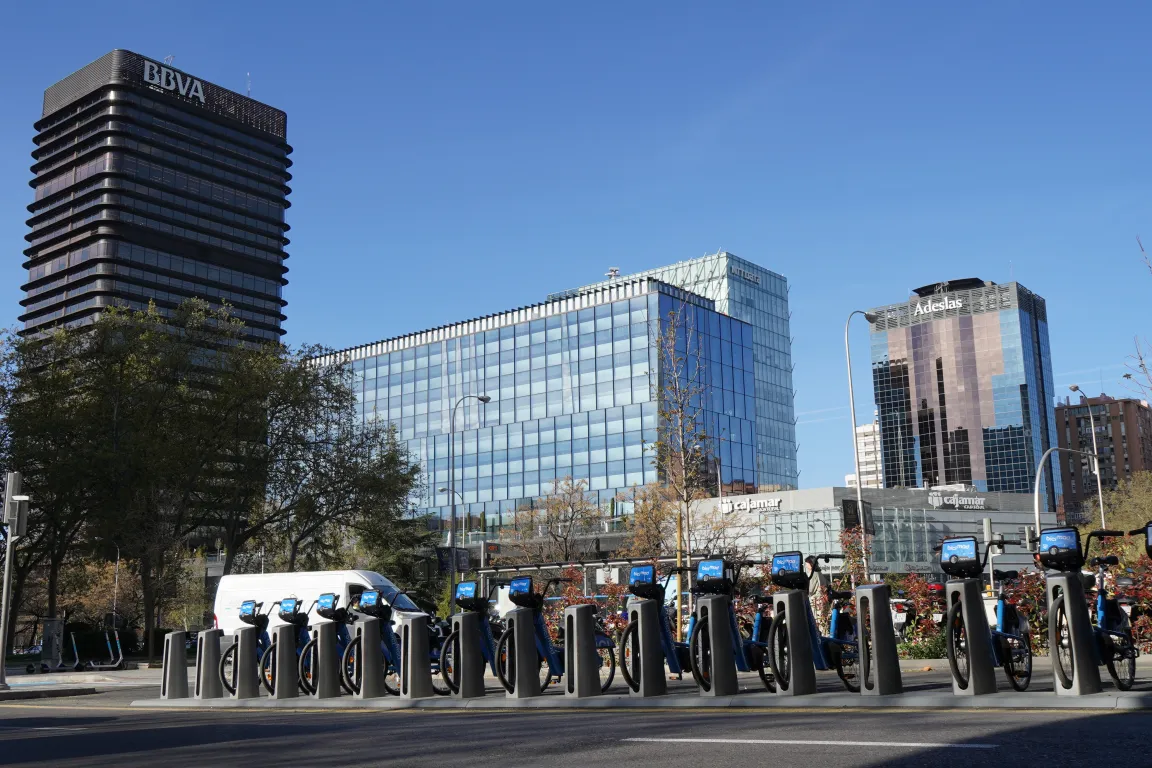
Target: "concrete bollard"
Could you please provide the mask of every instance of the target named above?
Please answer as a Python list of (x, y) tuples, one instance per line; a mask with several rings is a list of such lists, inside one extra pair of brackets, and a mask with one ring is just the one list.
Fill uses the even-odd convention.
[(183, 699), (189, 696), (188, 688), (187, 669), (186, 633), (182, 631), (169, 632), (165, 637), (162, 664), (161, 699)]

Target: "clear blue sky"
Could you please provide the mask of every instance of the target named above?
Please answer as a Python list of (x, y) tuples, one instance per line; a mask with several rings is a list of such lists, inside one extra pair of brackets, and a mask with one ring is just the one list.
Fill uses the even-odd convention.
[[(791, 284), (802, 487), (839, 483), (852, 468), (841, 331), (848, 310), (903, 300), (911, 287), (947, 278), (1015, 279), (1047, 298), (1057, 390), (1077, 381), (1087, 390), (1115, 392), (1135, 335), (1148, 332), (1152, 278), (1140, 263), (1136, 234), (1152, 243), (1148, 81), (1150, 9), (1146, 4), (976, 3), (946, 8), (921, 2), (833, 3), (814, 11), (782, 3), (442, 3), (195, 2), (11, 4), (0, 33), (0, 237), (8, 251), (0, 300), (11, 323), (19, 310), (32, 129), (45, 87), (115, 47), (133, 49), (240, 92), (250, 71), (254, 97), (286, 110), (294, 155), (287, 338), (344, 347), (538, 301), (547, 293), (595, 280), (611, 265), (630, 272), (725, 249), (786, 275)], [(855, 328), (859, 402), (864, 415), (872, 411), (865, 324)]]

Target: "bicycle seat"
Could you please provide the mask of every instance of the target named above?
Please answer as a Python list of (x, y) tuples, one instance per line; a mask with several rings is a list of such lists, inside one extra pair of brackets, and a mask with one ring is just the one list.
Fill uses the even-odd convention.
[(1133, 587), (1135, 583), (1134, 579), (1127, 577), (1121, 577), (1117, 578), (1115, 584), (1117, 588), (1128, 588)]
[(1114, 555), (1110, 556), (1105, 556), (1092, 558), (1091, 563), (1092, 566), (1104, 565), (1115, 566), (1119, 564), (1119, 560), (1117, 556)]
[(851, 600), (853, 596), (852, 590), (842, 591), (836, 590), (828, 586), (827, 591), (828, 600)]
[(1002, 571), (993, 569), (993, 578), (998, 581), (1009, 581), (1019, 579), (1019, 571), (1015, 570), (1007, 571)]

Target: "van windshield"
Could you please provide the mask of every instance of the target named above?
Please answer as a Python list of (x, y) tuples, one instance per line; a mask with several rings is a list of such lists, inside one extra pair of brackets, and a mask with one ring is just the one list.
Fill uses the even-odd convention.
[[(402, 594), (398, 587), (384, 577), (372, 583), (371, 588), (378, 590), (386, 602), (393, 608), (404, 611), (420, 611), (419, 607), (406, 595)], [(349, 585), (349, 605), (355, 604), (358, 600), (359, 596), (366, 588), (362, 585)]]

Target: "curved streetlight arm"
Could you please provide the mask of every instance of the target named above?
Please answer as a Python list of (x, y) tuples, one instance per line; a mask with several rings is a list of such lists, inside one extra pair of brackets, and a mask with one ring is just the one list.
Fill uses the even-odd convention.
[[(1092, 453), (1068, 448), (1055, 447), (1051, 447), (1044, 452), (1038, 465), (1034, 487), (1034, 508), (1035, 528), (1036, 534), (1038, 537), (1041, 529), (1040, 514), (1040, 489), (1045, 467), (1051, 454), (1055, 452), (1061, 452), (1072, 453), (1092, 457), (1098, 461), (1098, 456)], [(1101, 511), (1102, 517), (1102, 527), (1106, 528), (1103, 522), (1103, 507)]]
[(859, 452), (856, 431), (856, 420), (849, 334), (850, 323), (853, 317), (858, 314), (864, 316), (870, 323), (879, 318), (873, 314), (858, 309), (849, 314), (845, 324), (844, 336), (848, 381), (852, 442), (856, 480), (857, 514), (861, 530), (860, 538), (862, 559), (866, 581), (868, 572), (866, 538), (866, 524), (862, 499), (862, 481), (860, 470)]

